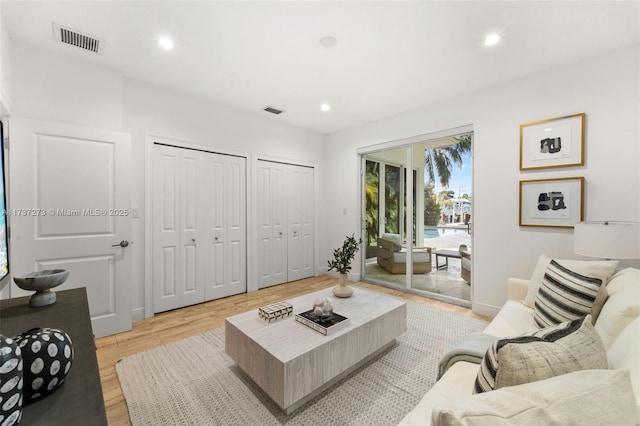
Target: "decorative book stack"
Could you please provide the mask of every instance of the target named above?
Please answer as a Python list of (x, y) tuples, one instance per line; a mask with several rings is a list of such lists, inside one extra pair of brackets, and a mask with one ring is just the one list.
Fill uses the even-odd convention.
[(291, 304), (283, 301), (263, 306), (258, 309), (258, 317), (268, 322), (276, 321), (276, 320), (288, 317), (293, 314), (293, 308)]
[(343, 316), (335, 313), (333, 313), (326, 318), (320, 317), (314, 314), (314, 310), (309, 310), (296, 315), (295, 317), (296, 321), (301, 323), (316, 331), (325, 335), (329, 335), (348, 326), (350, 322), (349, 318)]

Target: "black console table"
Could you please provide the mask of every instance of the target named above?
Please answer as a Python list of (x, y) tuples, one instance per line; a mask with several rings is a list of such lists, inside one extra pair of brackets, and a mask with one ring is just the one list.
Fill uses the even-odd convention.
[(29, 307), (28, 297), (0, 300), (0, 333), (9, 337), (13, 337), (31, 328), (56, 328), (65, 331), (71, 338), (74, 350), (74, 361), (63, 385), (51, 395), (23, 407), (21, 425), (107, 425), (106, 415), (95, 349), (95, 342), (92, 329), (86, 292), (85, 288), (56, 291), (57, 303), (48, 306), (35, 308)]

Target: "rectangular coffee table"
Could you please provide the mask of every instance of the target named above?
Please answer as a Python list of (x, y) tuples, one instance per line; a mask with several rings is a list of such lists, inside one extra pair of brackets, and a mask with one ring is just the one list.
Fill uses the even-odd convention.
[(436, 269), (440, 269), (441, 268), (439, 262), (439, 257), (444, 257), (446, 261), (446, 264), (442, 266), (448, 269), (448, 258), (455, 258), (460, 259), (461, 257), (460, 251), (456, 249), (441, 249), (435, 251), (436, 261)]
[[(330, 288), (287, 300), (293, 305), (294, 315), (270, 324), (259, 318), (257, 309), (227, 318), (225, 322), (225, 351), (248, 376), (282, 409), (288, 414), (292, 412), (310, 399), (395, 343), (395, 339), (406, 331), (406, 303), (394, 298), (355, 287), (353, 295), (345, 299), (334, 297)], [(320, 296), (330, 296), (334, 302), (334, 312), (350, 318), (350, 326), (327, 336), (295, 321), (295, 315), (313, 308), (313, 301)]]

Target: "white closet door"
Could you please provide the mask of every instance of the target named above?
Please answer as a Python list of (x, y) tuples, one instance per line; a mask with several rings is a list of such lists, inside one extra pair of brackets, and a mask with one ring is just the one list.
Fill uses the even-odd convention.
[(313, 169), (308, 167), (294, 166), (289, 166), (287, 179), (289, 183), (288, 194), (288, 203), (289, 207), (288, 222), (288, 282), (314, 276), (314, 247), (313, 232), (314, 196)]
[(204, 216), (203, 204), (200, 194), (202, 188), (201, 167), (203, 153), (159, 145), (154, 145), (153, 174), (154, 187), (153, 202), (153, 306), (155, 313), (203, 302), (204, 298), (204, 271), (202, 266), (205, 262), (204, 253), (198, 244), (200, 240), (204, 240), (202, 227)]
[(205, 171), (207, 190), (201, 197), (207, 200), (207, 205), (204, 210), (208, 213), (206, 242), (208, 258), (206, 264), (206, 283), (205, 299), (210, 300), (246, 292), (246, 158), (212, 154), (206, 154)]
[(287, 282), (287, 254), (286, 215), (288, 207), (286, 203), (285, 172), (287, 165), (259, 160), (257, 168), (257, 195), (258, 225), (258, 287), (263, 288), (282, 283)]
[(313, 232), (314, 200), (313, 168), (278, 163), (259, 160), (258, 165), (257, 180), (259, 215), (259, 251), (258, 255), (259, 281), (259, 288), (266, 287), (311, 276), (314, 274)]
[(204, 188), (204, 183), (202, 179), (203, 153), (191, 150), (181, 150), (182, 161), (181, 166), (180, 215), (180, 262), (179, 267), (180, 273), (179, 277), (180, 305), (185, 306), (200, 303), (204, 300), (205, 289), (204, 284), (204, 270), (203, 266), (205, 262), (203, 256), (205, 249), (201, 246), (200, 241), (204, 236), (204, 213), (202, 195)]

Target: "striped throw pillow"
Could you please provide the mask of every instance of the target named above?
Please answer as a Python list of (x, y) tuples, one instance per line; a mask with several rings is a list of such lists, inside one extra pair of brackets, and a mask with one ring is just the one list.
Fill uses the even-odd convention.
[(541, 285), (536, 296), (534, 307), (534, 320), (539, 327), (548, 327), (552, 325), (581, 318), (588, 314), (592, 314), (597, 299), (601, 299), (598, 292), (603, 292), (602, 298), (606, 298), (606, 290), (601, 279), (582, 275), (563, 266), (554, 260), (551, 260), (544, 275)]
[(481, 363), (474, 387), (473, 393), (481, 393), (508, 386), (512, 386), (536, 381), (576, 371), (588, 369), (608, 369), (606, 353), (602, 341), (591, 323), (591, 318), (588, 314), (585, 318), (562, 323), (521, 336), (497, 340), (487, 351)]

